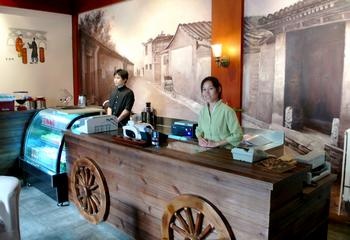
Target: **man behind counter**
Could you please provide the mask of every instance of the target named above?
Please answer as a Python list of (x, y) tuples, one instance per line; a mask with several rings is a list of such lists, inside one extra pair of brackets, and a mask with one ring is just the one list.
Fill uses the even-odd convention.
[(122, 126), (126, 125), (130, 117), (131, 111), (135, 101), (134, 94), (132, 90), (125, 86), (128, 79), (128, 71), (121, 69), (115, 70), (113, 75), (114, 77), (114, 83), (116, 87), (111, 94), (109, 100), (109, 104), (107, 110), (107, 115), (116, 115), (118, 123)]

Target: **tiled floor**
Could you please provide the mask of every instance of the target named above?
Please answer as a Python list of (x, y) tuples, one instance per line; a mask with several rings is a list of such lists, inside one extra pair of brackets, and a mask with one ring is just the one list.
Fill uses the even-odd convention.
[[(70, 206), (62, 207), (58, 207), (55, 201), (34, 187), (22, 187), (20, 198), (20, 227), (22, 240), (112, 240), (133, 240), (133, 239), (106, 222), (101, 223), (97, 225), (91, 224), (82, 217), (72, 202)], [(350, 223), (345, 224), (335, 223), (329, 223), (328, 236), (328, 240), (346, 240), (350, 239)]]
[(101, 240), (115, 239), (120, 240), (132, 240), (132, 239), (109, 224), (105, 222), (96, 225), (91, 224), (82, 217), (72, 202), (70, 206), (58, 207), (55, 201), (35, 188), (36, 187), (22, 187), (20, 198), (20, 223), (21, 239), (26, 240)]

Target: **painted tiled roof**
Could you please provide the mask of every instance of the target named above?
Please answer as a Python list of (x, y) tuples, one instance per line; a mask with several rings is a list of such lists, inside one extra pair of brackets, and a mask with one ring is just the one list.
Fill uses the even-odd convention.
[(258, 28), (265, 29), (274, 33), (275, 34), (282, 32), (294, 31), (299, 29), (303, 29), (335, 22), (346, 21), (350, 20), (350, 0), (304, 0), (296, 3), (287, 7), (283, 8), (276, 12), (262, 17), (258, 21)]
[(269, 14), (265, 17), (261, 18), (259, 21), (260, 24), (265, 24), (272, 21), (277, 21), (280, 19), (285, 19), (286, 21), (309, 16), (310, 15), (314, 15), (321, 14), (325, 12), (329, 12), (332, 8), (340, 8), (349, 7), (349, 0), (302, 0), (304, 1), (299, 1), (287, 7), (283, 8), (276, 12)]
[(200, 21), (202, 22), (197, 22), (184, 24), (180, 24), (178, 28), (182, 29), (184, 31), (190, 35), (191, 37), (197, 40), (210, 40), (211, 38), (211, 28), (212, 30), (211, 22), (209, 21)]
[(162, 35), (158, 35), (155, 39), (152, 40), (155, 41), (170, 41), (173, 37), (173, 35), (168, 35), (160, 34)]

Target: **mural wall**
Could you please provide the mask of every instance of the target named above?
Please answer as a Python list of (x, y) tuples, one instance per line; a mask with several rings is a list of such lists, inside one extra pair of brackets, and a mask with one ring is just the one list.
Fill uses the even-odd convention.
[(115, 69), (122, 68), (127, 69), (129, 73), (129, 80), (127, 84), (135, 92), (135, 104), (132, 112), (140, 113), (149, 101), (156, 110), (158, 115), (162, 116), (192, 120), (196, 120), (202, 101), (200, 91), (200, 81), (211, 73), (211, 0), (178, 1), (172, 0), (165, 1), (157, 0), (149, 1), (133, 0), (119, 3), (100, 9), (84, 13), (79, 15), (79, 28), (81, 43), (81, 85), (80, 93), (87, 96), (88, 104), (96, 104), (100, 105), (109, 98), (110, 93), (114, 87), (113, 80), (113, 73)]
[[(244, 45), (244, 95), (243, 104), (245, 120), (254, 124), (274, 128), (282, 128), (301, 137), (298, 133), (305, 133), (307, 138), (314, 136), (321, 139), (308, 144), (306, 138), (304, 146), (311, 148), (323, 147), (324, 143), (342, 147), (342, 137), (344, 130), (350, 127), (350, 102), (345, 95), (346, 86), (349, 85), (350, 80), (347, 75), (346, 67), (349, 63), (345, 53), (348, 48), (347, 36), (349, 29), (349, 16), (350, 2), (343, 0), (331, 0), (278, 1), (283, 3), (275, 4), (276, 1), (259, 1), (252, 0), (246, 1)], [(265, 2), (266, 10), (256, 11), (261, 2)], [(340, 135), (331, 135), (332, 130)]]
[(305, 154), (314, 150), (326, 150), (326, 159), (332, 163), (332, 173), (337, 173), (339, 182), (341, 175), (344, 135), (344, 131), (350, 127), (350, 98), (347, 92), (350, 88), (349, 68), (350, 64), (349, 54), (350, 44), (349, 38), (350, 30), (350, 2), (345, 0), (289, 0), (285, 1), (265, 0), (250, 0), (245, 2), (244, 33), (243, 105), (243, 124), (247, 126), (260, 127), (283, 130), (286, 135), (286, 144), (298, 154)]

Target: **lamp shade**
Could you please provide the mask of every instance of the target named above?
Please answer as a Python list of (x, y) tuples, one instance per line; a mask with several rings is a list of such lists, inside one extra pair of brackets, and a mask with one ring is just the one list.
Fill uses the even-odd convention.
[(214, 44), (210, 47), (212, 47), (213, 56), (217, 58), (220, 58), (222, 54), (222, 44)]

